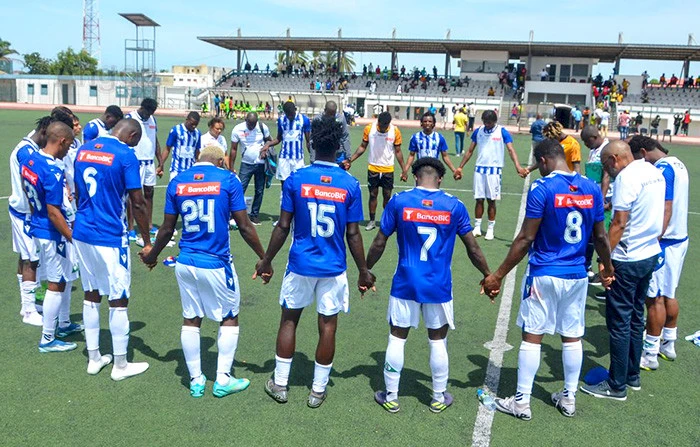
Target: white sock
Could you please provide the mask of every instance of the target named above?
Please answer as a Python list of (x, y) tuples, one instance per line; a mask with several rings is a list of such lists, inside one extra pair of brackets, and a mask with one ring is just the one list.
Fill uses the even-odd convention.
[(217, 344), (218, 349), (217, 372), (217, 377), (216, 381), (223, 385), (228, 383), (231, 372), (239, 337), (239, 326), (220, 326), (219, 328)]
[(22, 281), (21, 288), (21, 301), (22, 309), (25, 313), (28, 312), (36, 312), (36, 295), (37, 283), (34, 281)]
[(312, 390), (316, 393), (320, 394), (324, 392), (329, 381), (329, 377), (332, 367), (332, 363), (328, 365), (322, 365), (317, 362), (315, 362), (313, 382), (312, 385)]
[(430, 366), (432, 374), (433, 392), (435, 398), (441, 402), (444, 402), (444, 393), (446, 389), (449, 371), (449, 362), (447, 350), (446, 339), (440, 340), (429, 340), (430, 352)]
[(520, 347), (518, 359), (517, 389), (516, 400), (520, 403), (529, 403), (535, 376), (540, 364), (540, 359), (541, 345), (523, 341)]
[(275, 362), (274, 381), (276, 385), (281, 386), (287, 386), (292, 362), (292, 358), (283, 358), (276, 355), (275, 358)]
[(674, 342), (677, 338), (677, 327), (670, 328), (668, 327), (664, 327), (662, 331), (662, 337), (664, 341), (670, 342)]
[(493, 231), (495, 226), (495, 220), (489, 220), (488, 223), (488, 229), (489, 231)]
[[(17, 276), (18, 284), (20, 292), (20, 304), (24, 303), (23, 302), (22, 297), (22, 281), (23, 283), (22, 275), (20, 274), (15, 275)], [(24, 308), (21, 309), (24, 310)]]
[(659, 352), (660, 345), (660, 341), (661, 337), (659, 336), (654, 336), (647, 333), (643, 344), (644, 354), (653, 357), (657, 356)]
[(66, 282), (65, 289), (61, 294), (61, 305), (59, 310), (58, 319), (59, 327), (67, 327), (70, 323), (70, 311), (71, 299), (72, 291), (71, 293), (72, 282)]
[(404, 364), (404, 351), (406, 340), (394, 336), (390, 334), (385, 357), (384, 372), (384, 377), (388, 400), (396, 400), (398, 393), (401, 372)]
[(474, 228), (480, 229), (481, 228), (482, 220), (481, 218), (475, 218)]
[(55, 336), (56, 321), (57, 321), (59, 310), (61, 303), (61, 292), (58, 292), (47, 290), (44, 301), (44, 311), (42, 335), (41, 343), (48, 343), (54, 340)]
[(576, 342), (562, 343), (562, 360), (564, 372), (564, 392), (567, 397), (574, 397), (577, 389), (583, 360), (583, 350), (581, 340)]
[(126, 307), (110, 307), (109, 316), (109, 324), (112, 337), (112, 341), (114, 357), (114, 366), (118, 368), (125, 368), (127, 364), (126, 356), (130, 330), (127, 309)]
[(190, 380), (199, 378), (202, 375), (200, 353), (201, 349), (200, 344), (200, 328), (192, 326), (182, 326), (181, 331), (181, 342), (186, 363), (190, 377)]
[(88, 356), (91, 361), (99, 361), (101, 357), (99, 350), (99, 348), (100, 314), (99, 316), (100, 303), (91, 302), (86, 300), (83, 303), (83, 316), (84, 332), (86, 341), (86, 345), (88, 352)]

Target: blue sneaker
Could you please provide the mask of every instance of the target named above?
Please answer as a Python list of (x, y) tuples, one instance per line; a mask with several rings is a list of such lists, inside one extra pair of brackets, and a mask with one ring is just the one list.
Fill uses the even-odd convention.
[(178, 257), (170, 256), (163, 260), (163, 264), (167, 267), (169, 267), (174, 268)]
[(63, 338), (71, 335), (77, 333), (84, 331), (84, 326), (81, 324), (71, 322), (68, 326), (62, 327), (59, 326), (55, 336), (58, 338)]
[(199, 398), (203, 396), (205, 391), (206, 383), (206, 377), (202, 374), (197, 381), (194, 379), (190, 381), (190, 392), (191, 396), (195, 398)]
[(216, 397), (221, 398), (226, 396), (232, 394), (242, 391), (248, 388), (251, 382), (248, 379), (242, 378), (237, 379), (232, 377), (230, 377), (228, 384), (224, 385), (220, 384), (218, 381), (214, 383), (212, 393)]
[(157, 233), (159, 229), (158, 227), (154, 226), (153, 226), (150, 231), (150, 234), (153, 236), (155, 236)]
[(77, 344), (72, 342), (66, 342), (56, 339), (55, 339), (50, 342), (46, 343), (39, 343), (38, 348), (40, 353), (57, 352), (64, 352), (71, 351), (77, 348)]
[(128, 239), (131, 243), (132, 242), (136, 241), (137, 237), (137, 234), (135, 230), (130, 230), (128, 233)]

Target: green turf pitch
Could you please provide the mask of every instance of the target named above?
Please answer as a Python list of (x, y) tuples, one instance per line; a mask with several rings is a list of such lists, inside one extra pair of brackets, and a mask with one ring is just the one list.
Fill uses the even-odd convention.
[[(191, 399), (187, 386), (187, 372), (180, 346), (181, 309), (173, 271), (160, 264), (152, 273), (137, 262), (136, 249), (132, 250), (133, 265), (130, 358), (151, 363), (151, 369), (141, 376), (118, 383), (110, 380), (108, 368), (96, 377), (86, 375), (86, 354), (83, 336), (73, 337), (80, 349), (66, 354), (40, 354), (36, 347), (40, 330), (20, 323), (19, 302), (7, 212), (0, 212), (0, 258), (2, 262), (0, 315), (4, 315), (0, 329), (0, 396), (0, 445), (130, 445), (408, 445), (465, 445), (471, 442), (477, 410), (476, 390), (483, 382), (490, 352), (482, 345), (493, 337), (498, 306), (478, 294), (479, 275), (468, 261), (462, 244), (457, 245), (453, 267), (456, 330), (449, 334), (450, 380), (448, 387), (456, 399), (452, 407), (440, 415), (430, 413), (431, 384), (426, 330), (413, 330), (408, 340), (400, 393), (401, 411), (392, 416), (373, 402), (373, 392), (383, 387), (382, 367), (388, 332), (385, 316), (389, 288), (397, 257), (393, 242), (374, 271), (378, 278), (376, 294), (351, 293), (351, 312), (340, 317), (336, 353), (327, 402), (315, 411), (305, 406), (313, 372), (313, 355), (317, 337), (314, 311), (309, 311), (301, 318), (290, 382), (289, 404), (276, 404), (262, 390), (274, 367), (275, 338), (279, 319), (278, 293), (286, 261), (284, 249), (275, 261), (276, 275), (267, 287), (250, 279), (256, 258), (235, 231), (230, 235), (242, 292), (240, 317), (241, 331), (234, 371), (237, 376), (252, 379), (248, 391), (219, 400), (211, 396), (211, 381), (204, 399)], [(697, 414), (700, 350), (682, 339), (677, 345), (679, 358), (673, 365), (662, 361), (660, 371), (642, 374), (642, 391), (631, 391), (627, 403), (603, 401), (579, 394), (575, 419), (564, 418), (549, 404), (549, 394), (562, 388), (560, 341), (553, 337), (545, 338), (532, 404), (533, 420), (526, 423), (497, 413), (492, 430), (492, 446), (604, 445), (700, 445)], [(493, 269), (503, 260), (515, 230), (523, 185), (508, 159), (503, 176), (503, 199), (499, 204), (495, 241), (479, 241)], [(678, 294), (681, 302), (679, 338), (700, 328), (700, 308), (692, 291), (700, 287), (695, 271), (700, 255), (692, 240)], [(589, 298), (585, 341), (584, 371), (595, 365), (608, 365), (604, 306)], [(1, 111), (0, 147), (5, 161), (18, 140), (28, 132), (40, 112)], [(517, 348), (505, 353), (500, 395), (514, 393), (520, 332), (514, 323), (519, 301), (517, 285), (507, 341)], [(668, 145), (686, 164), (691, 174), (691, 212), (700, 213), (700, 195), (694, 179), (700, 174), (700, 153), (696, 147)], [(215, 375), (217, 325), (207, 320), (202, 327), (203, 371), (211, 380)], [(258, 234), (266, 247), (278, 209), (279, 185), (266, 191)], [(470, 174), (458, 183), (447, 177), (443, 184), (473, 209)], [(102, 306), (101, 351), (109, 353), (111, 344), (107, 321), (107, 305)], [(170, 128), (181, 120), (159, 117), (159, 138), (163, 145)], [(528, 136), (515, 136), (515, 146), (523, 163), (530, 146)], [(156, 189), (154, 223), (162, 221), (164, 188)], [(79, 283), (72, 302), (73, 318), (81, 322), (82, 294)], [(366, 156), (354, 164), (352, 173), (366, 184)], [(11, 190), (6, 167), (0, 183), (0, 196), (7, 197)], [(700, 224), (700, 215), (689, 215), (691, 240)], [(351, 129), (352, 146), (360, 144), (361, 128)], [(416, 129), (404, 129), (404, 157), (409, 136)], [(350, 261), (349, 281), (356, 282), (356, 269)], [(374, 233), (362, 231), (366, 248)], [(453, 132), (446, 131), (447, 142), (453, 147)], [(229, 139), (233, 122), (229, 121), (224, 135)], [(170, 247), (161, 258), (178, 252)], [(83, 124), (95, 116), (81, 115)], [(518, 269), (518, 283), (525, 263)]]

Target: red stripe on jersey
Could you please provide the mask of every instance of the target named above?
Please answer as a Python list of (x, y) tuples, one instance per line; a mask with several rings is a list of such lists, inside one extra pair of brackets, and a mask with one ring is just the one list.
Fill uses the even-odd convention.
[(38, 175), (25, 166), (22, 166), (22, 177), (27, 180), (33, 185), (36, 186), (38, 179)]
[(207, 182), (205, 183), (186, 183), (178, 184), (177, 187), (176, 195), (181, 196), (208, 195), (219, 195), (221, 190), (220, 186), (220, 182)]
[(451, 213), (448, 211), (425, 210), (412, 208), (403, 208), (403, 220), (406, 221), (422, 223), (430, 223), (442, 225), (449, 225), (451, 222)]
[(100, 164), (110, 166), (113, 164), (114, 159), (115, 155), (110, 153), (94, 151), (84, 150), (79, 153), (78, 161), (83, 162), (87, 162)]
[(584, 209), (593, 208), (594, 204), (593, 197), (592, 195), (582, 195), (560, 194), (556, 194), (555, 197), (554, 204), (555, 208), (569, 208), (573, 207), (580, 208)]
[(301, 197), (306, 198), (311, 198), (324, 200), (328, 200), (336, 202), (345, 202), (348, 194), (346, 190), (339, 188), (307, 184), (301, 184)]

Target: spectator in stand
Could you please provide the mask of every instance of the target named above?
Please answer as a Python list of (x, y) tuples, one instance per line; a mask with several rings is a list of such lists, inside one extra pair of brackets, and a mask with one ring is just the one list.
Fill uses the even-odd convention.
[(539, 75), (540, 75), (540, 80), (543, 82), (547, 81), (549, 77), (549, 74), (546, 69), (547, 68), (543, 68)]
[(674, 127), (674, 131), (673, 135), (675, 136), (679, 134), (678, 133), (684, 117), (682, 114), (678, 113), (677, 112), (674, 116), (674, 122), (673, 120)]
[(628, 93), (628, 89), (630, 84), (628, 80), (625, 78), (623, 78), (622, 85), (622, 93), (625, 97)]
[(661, 77), (659, 78), (659, 82), (661, 85), (661, 86), (665, 88), (667, 84), (666, 80), (665, 73), (662, 73)]
[(254, 64), (253, 72), (255, 73), (259, 72), (259, 67), (257, 63)]
[(433, 78), (435, 78), (436, 79), (438, 75), (438, 70), (436, 66), (434, 66), (432, 70), (433, 72)]
[(691, 90), (694, 86), (694, 80), (692, 76), (689, 76), (685, 81), (683, 85), (683, 89), (690, 88)]
[(689, 110), (686, 110), (684, 116), (681, 129), (682, 129), (682, 133), (686, 136), (688, 136), (689, 126), (691, 119), (690, 115)]
[(381, 74), (381, 69), (379, 65), (378, 65), (375, 70), (375, 78), (378, 79), (380, 78)]
[(678, 78), (674, 75), (676, 74), (672, 74), (672, 76), (669, 81), (668, 85), (674, 87), (676, 86), (678, 82)]
[(695, 88), (700, 88), (700, 75), (698, 75), (695, 79)]
[(492, 86), (490, 86), (488, 91), (487, 96), (492, 97), (496, 96), (495, 95), (495, 91)]
[(631, 118), (627, 110), (623, 110), (621, 114), (619, 115), (618, 119), (618, 123), (620, 135), (620, 139), (626, 140), (629, 135), (629, 125)]
[(402, 95), (402, 85), (399, 83), (397, 86), (396, 93), (400, 95), (401, 93)]
[(646, 70), (642, 73), (641, 78), (642, 76), (642, 89), (645, 89), (648, 83), (649, 76)]

